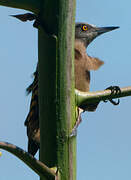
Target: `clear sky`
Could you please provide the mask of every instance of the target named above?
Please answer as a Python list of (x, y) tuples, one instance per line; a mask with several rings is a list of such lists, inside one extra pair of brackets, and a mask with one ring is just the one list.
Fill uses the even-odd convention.
[[(30, 97), (27, 97), (25, 91), (26, 87), (33, 81), (31, 76), (35, 69), (37, 61), (37, 30), (32, 27), (32, 22), (23, 23), (16, 19), (8, 15), (23, 13), (27, 11), (10, 8), (0, 6), (0, 82), (1, 86), (0, 91), (0, 141), (6, 141), (14, 144), (24, 149), (27, 149), (27, 144), (26, 129), (24, 126), (24, 122), (29, 109)], [(115, 179), (124, 180), (122, 179), (131, 180), (131, 105), (131, 97), (121, 98), (119, 106), (114, 106), (108, 102), (108, 103), (101, 102), (96, 112), (92, 113), (87, 112), (83, 114), (83, 121), (79, 127), (77, 138), (77, 179), (80, 180), (117, 180)], [(130, 19), (131, 15), (131, 1), (115, 0), (106, 1), (104, 0), (82, 0), (77, 0), (76, 21), (85, 22), (99, 26), (108, 26), (112, 25), (116, 26), (120, 26), (120, 29), (107, 33), (94, 40), (87, 50), (89, 55), (98, 57), (105, 62), (105, 65), (96, 72), (91, 72), (91, 90), (102, 90), (112, 85), (117, 85), (121, 87), (130, 86), (131, 82), (130, 76), (131, 72), (131, 48), (130, 44), (131, 40), (131, 23)], [(16, 180), (20, 179), (29, 180), (37, 180), (40, 178), (22, 162), (14, 156), (2, 150), (3, 155), (0, 158), (0, 180), (7, 180), (11, 179)]]

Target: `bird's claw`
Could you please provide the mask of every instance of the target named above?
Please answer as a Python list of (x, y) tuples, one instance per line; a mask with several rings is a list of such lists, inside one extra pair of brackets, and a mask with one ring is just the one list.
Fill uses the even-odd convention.
[(119, 105), (120, 101), (119, 98), (117, 102), (111, 99), (112, 100), (108, 100), (114, 105)]
[(71, 134), (70, 132), (70, 137), (73, 137), (77, 135), (77, 127), (75, 125), (74, 128), (73, 127)]
[[(118, 94), (122, 93), (121, 92), (121, 88), (120, 90), (119, 86), (111, 86), (107, 88), (104, 90), (109, 90), (107, 89), (111, 90), (111, 95)], [(117, 102), (111, 99), (109, 99), (110, 102), (114, 105), (119, 105), (120, 101), (119, 98)], [(108, 102), (108, 100), (102, 100), (105, 102)]]
[(121, 90), (119, 86), (111, 86), (109, 87), (104, 90), (109, 90), (107, 89), (111, 90), (111, 95), (114, 94), (120, 94), (121, 92)]
[(81, 115), (81, 114), (83, 111), (84, 110), (78, 107), (77, 112), (78, 110), (78, 115), (77, 120), (73, 129), (72, 130), (72, 131), (70, 135), (70, 137), (73, 137), (77, 135), (77, 129), (82, 120)]

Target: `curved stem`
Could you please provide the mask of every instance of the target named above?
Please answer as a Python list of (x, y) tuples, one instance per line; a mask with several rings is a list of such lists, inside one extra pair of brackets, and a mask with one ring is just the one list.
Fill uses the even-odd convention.
[(41, 1), (39, 0), (0, 0), (0, 5), (9, 7), (22, 9), (34, 12), (34, 13), (38, 14), (38, 11), (39, 13), (41, 6), (40, 8), (41, 4)]
[(85, 105), (89, 103), (93, 103), (98, 102), (104, 100), (108, 100), (116, 98), (126, 97), (127, 96), (131, 96), (131, 86), (127, 87), (125, 87), (120, 89), (121, 91), (121, 93), (115, 94), (111, 94), (111, 90), (98, 91), (94, 92), (82, 92), (76, 89), (75, 92), (76, 98), (76, 102), (77, 106)]
[(41, 177), (46, 177), (50, 179), (51, 180), (55, 180), (55, 177), (56, 175), (54, 171), (50, 169), (44, 164), (38, 160), (36, 159), (31, 155), (25, 151), (18, 147), (12, 144), (5, 142), (0, 142), (0, 148), (5, 150), (11, 153), (16, 156), (20, 159), (25, 163), (34, 171)]

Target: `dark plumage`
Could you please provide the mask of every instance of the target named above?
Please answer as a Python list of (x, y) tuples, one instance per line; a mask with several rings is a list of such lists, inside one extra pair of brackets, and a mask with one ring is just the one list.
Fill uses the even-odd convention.
[(32, 154), (34, 156), (37, 151), (39, 147), (40, 137), (39, 120), (39, 112), (38, 95), (38, 70), (36, 70), (36, 72), (34, 74), (34, 80), (32, 84), (27, 88), (27, 92), (28, 94), (32, 92), (32, 94), (30, 106), (30, 110), (27, 117), (25, 121), (25, 126), (27, 126), (27, 135), (29, 139), (28, 142), (28, 152)]
[[(97, 58), (91, 57), (86, 53), (86, 49), (87, 47), (93, 40), (94, 39), (101, 34), (115, 29), (119, 27), (109, 27), (99, 28), (92, 25), (90, 25), (86, 23), (76, 23), (75, 36), (75, 84), (75, 88), (82, 91), (86, 92), (89, 91), (90, 81), (90, 70), (97, 70), (102, 64), (103, 66), (103, 61), (102, 61)], [(34, 80), (32, 84), (27, 88), (28, 93), (32, 92), (31, 104), (30, 105), (30, 110), (26, 119), (25, 124), (27, 127), (28, 145), (28, 152), (32, 154), (34, 156), (38, 149), (39, 149), (40, 139), (39, 118), (39, 113), (38, 94), (38, 68), (34, 74)], [(97, 107), (98, 103), (94, 104), (89, 104), (89, 105), (85, 107), (80, 107), (85, 110), (90, 111), (95, 111), (96, 107)]]

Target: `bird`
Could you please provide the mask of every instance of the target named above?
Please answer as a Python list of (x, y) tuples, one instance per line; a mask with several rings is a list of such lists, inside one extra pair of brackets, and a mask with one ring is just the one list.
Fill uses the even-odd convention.
[[(74, 61), (75, 79), (75, 88), (79, 90), (84, 92), (88, 92), (90, 87), (90, 71), (93, 70), (98, 70), (104, 63), (103, 61), (98, 58), (89, 56), (86, 51), (90, 43), (97, 37), (105, 33), (116, 29), (120, 27), (116, 26), (104, 27), (97, 27), (97, 26), (82, 22), (77, 22), (75, 25), (75, 36), (74, 51), (75, 57)], [(40, 147), (40, 138), (39, 117), (39, 107), (38, 98), (39, 100), (38, 93), (38, 66), (37, 64), (36, 70), (34, 74), (34, 79), (32, 83), (27, 89), (27, 94), (32, 93), (30, 107), (29, 112), (25, 121), (25, 126), (27, 127), (28, 145), (28, 152), (34, 156)], [(81, 115), (80, 117), (81, 112), (86, 111), (95, 111), (99, 103), (99, 102), (95, 103), (91, 103), (87, 105), (79, 107), (78, 108), (78, 118), (76, 124), (73, 129), (74, 130), (76, 129), (81, 121)], [(28, 13), (26, 14), (22, 15), (17, 15), (13, 16), (23, 21), (32, 20), (36, 19), (35, 26), (36, 27), (38, 27), (39, 23), (38, 18), (32, 14)]]

